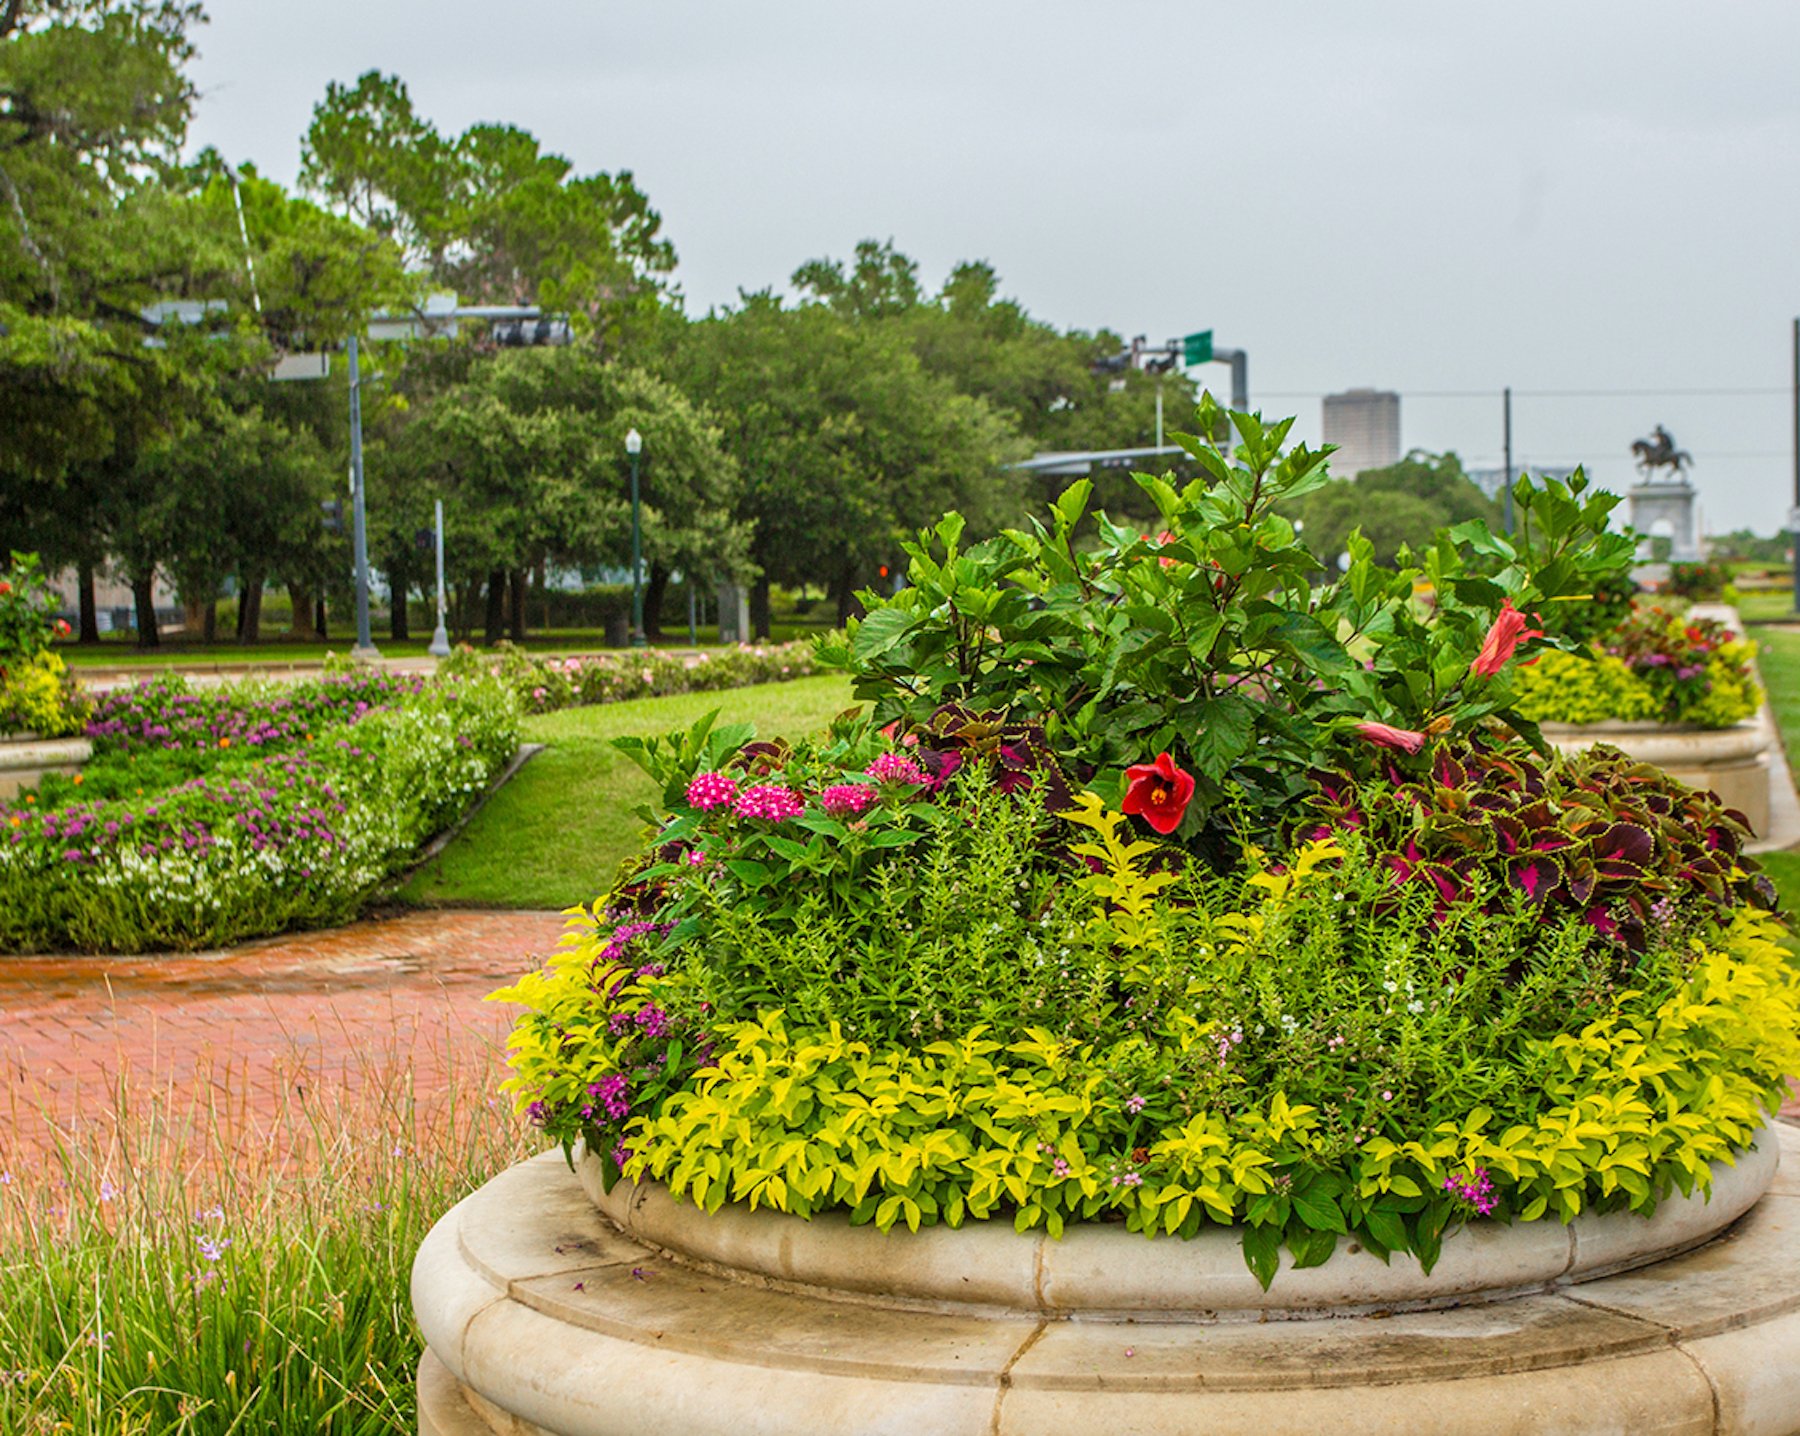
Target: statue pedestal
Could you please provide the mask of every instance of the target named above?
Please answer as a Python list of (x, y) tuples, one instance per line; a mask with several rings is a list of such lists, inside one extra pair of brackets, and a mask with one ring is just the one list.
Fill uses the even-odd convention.
[(1629, 524), (1645, 538), (1638, 555), (1640, 561), (1651, 560), (1650, 537), (1668, 537), (1671, 541), (1670, 561), (1679, 563), (1698, 562), (1702, 557), (1695, 502), (1697, 490), (1683, 478), (1674, 482), (1645, 482), (1632, 487), (1627, 494)]

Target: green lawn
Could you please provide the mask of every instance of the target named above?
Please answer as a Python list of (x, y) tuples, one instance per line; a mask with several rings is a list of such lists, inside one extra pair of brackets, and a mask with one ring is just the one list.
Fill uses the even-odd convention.
[[(1762, 627), (1753, 635), (1758, 645), (1757, 664), (1792, 763), (1800, 753), (1800, 629)], [(1784, 852), (1763, 855), (1758, 858), (1780, 890), (1783, 909), (1800, 915), (1800, 853)], [(1791, 600), (1789, 595), (1781, 594), (1782, 600)]]
[(493, 799), (440, 857), (415, 874), (398, 893), (401, 901), (422, 905), (469, 904), (502, 907), (560, 908), (591, 900), (605, 891), (620, 862), (638, 849), (642, 827), (631, 810), (656, 796), (648, 777), (610, 746), (610, 739), (631, 734), (650, 735), (685, 727), (716, 707), (731, 721), (753, 721), (760, 736), (793, 736), (817, 730), (852, 704), (849, 680), (833, 675), (723, 692), (692, 694), (570, 709), (526, 720), (525, 738), (551, 746), (528, 763)]
[(1796, 619), (1793, 591), (1789, 588), (1740, 591), (1735, 607), (1746, 624), (1758, 624)]

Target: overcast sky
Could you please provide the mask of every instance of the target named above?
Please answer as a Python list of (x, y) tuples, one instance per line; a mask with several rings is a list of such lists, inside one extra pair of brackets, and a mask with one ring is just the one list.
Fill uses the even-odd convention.
[(421, 113), (450, 135), (482, 119), (521, 124), (583, 171), (630, 169), (663, 217), (691, 311), (785, 279), (805, 258), (847, 255), (861, 237), (892, 238), (935, 286), (958, 259), (988, 259), (1009, 295), (1054, 324), (1165, 338), (1204, 328), (1249, 352), (1252, 403), (1317, 438), (1321, 393), (1364, 384), (1400, 391), (1404, 446), (1457, 450), (1472, 467), (1500, 462), (1502, 386), (1513, 385), (1516, 458), (1584, 462), (1610, 488), (1632, 483), (1628, 444), (1661, 421), (1692, 454), (1708, 528), (1776, 529), (1793, 498), (1792, 318), (1800, 312), (1800, 3), (1776, 0), (1468, 4), (1014, 0), (795, 0), (515, 1), (437, 0), (208, 0), (193, 139), (292, 184), (303, 132), (326, 84), (375, 68), (404, 78)]

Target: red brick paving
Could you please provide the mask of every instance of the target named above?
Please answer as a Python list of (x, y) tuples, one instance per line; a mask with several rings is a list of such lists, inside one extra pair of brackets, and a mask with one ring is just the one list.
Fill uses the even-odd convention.
[(0, 1115), (0, 1154), (30, 1142), (20, 1108), (62, 1121), (126, 1085), (177, 1091), (214, 1083), (240, 1111), (246, 1102), (269, 1113), (282, 1106), (283, 1085), (323, 1080), (355, 1084), (359, 1075), (403, 1061), (421, 1098), (472, 1068), (497, 1067), (512, 1009), (480, 1001), (484, 995), (542, 960), (555, 946), (567, 920), (559, 913), (443, 910), (374, 919), (334, 930), (266, 940), (223, 952), (120, 958), (69, 956), (0, 957), (0, 1083), (12, 1098), (13, 1122)]

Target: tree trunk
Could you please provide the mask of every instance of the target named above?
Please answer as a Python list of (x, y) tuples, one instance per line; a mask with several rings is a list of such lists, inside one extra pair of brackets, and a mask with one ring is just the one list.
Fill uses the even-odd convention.
[(660, 642), (664, 637), (662, 627), (662, 610), (670, 580), (670, 570), (659, 562), (651, 561), (644, 593), (644, 625), (647, 638)]
[(504, 634), (505, 612), (505, 594), (506, 572), (501, 569), (493, 569), (488, 575), (485, 625), (485, 642), (490, 645), (500, 642)]
[(204, 622), (204, 603), (197, 598), (183, 597), (183, 633), (185, 639), (191, 640), (202, 636)]
[(216, 592), (207, 599), (202, 608), (202, 638), (208, 645), (217, 641), (218, 598)]
[(328, 610), (325, 597), (322, 593), (315, 602), (314, 630), (317, 637), (321, 642), (329, 640)]
[(261, 608), (263, 599), (264, 575), (259, 569), (240, 575), (240, 592), (237, 631), (237, 641), (242, 644), (253, 645), (260, 641)]
[(94, 569), (92, 563), (82, 562), (77, 564), (78, 640), (81, 644), (99, 644)]
[(152, 575), (133, 579), (131, 585), (133, 595), (139, 648), (151, 648), (160, 646), (160, 638), (155, 611)]
[(834, 586), (836, 590), (837, 626), (842, 629), (849, 618), (863, 616), (865, 611), (856, 594), (855, 571), (847, 564), (840, 573)]
[(749, 614), (752, 631), (755, 637), (766, 641), (771, 635), (771, 587), (769, 578), (765, 575), (757, 580), (751, 590), (749, 598)]
[(533, 581), (536, 593), (540, 602), (542, 616), (541, 627), (547, 631), (551, 626), (550, 604), (547, 583), (547, 558), (541, 554), (536, 565)]
[(396, 642), (409, 642), (410, 636), (408, 605), (410, 582), (408, 574), (403, 570), (397, 568), (389, 571), (390, 591), (390, 636)]
[(509, 635), (514, 642), (522, 643), (526, 636), (526, 592), (527, 570), (522, 567), (509, 572), (509, 610), (508, 617)]
[(298, 640), (312, 640), (321, 636), (314, 622), (314, 602), (311, 588), (303, 582), (290, 581), (287, 586), (292, 611), (289, 626), (289, 636)]

